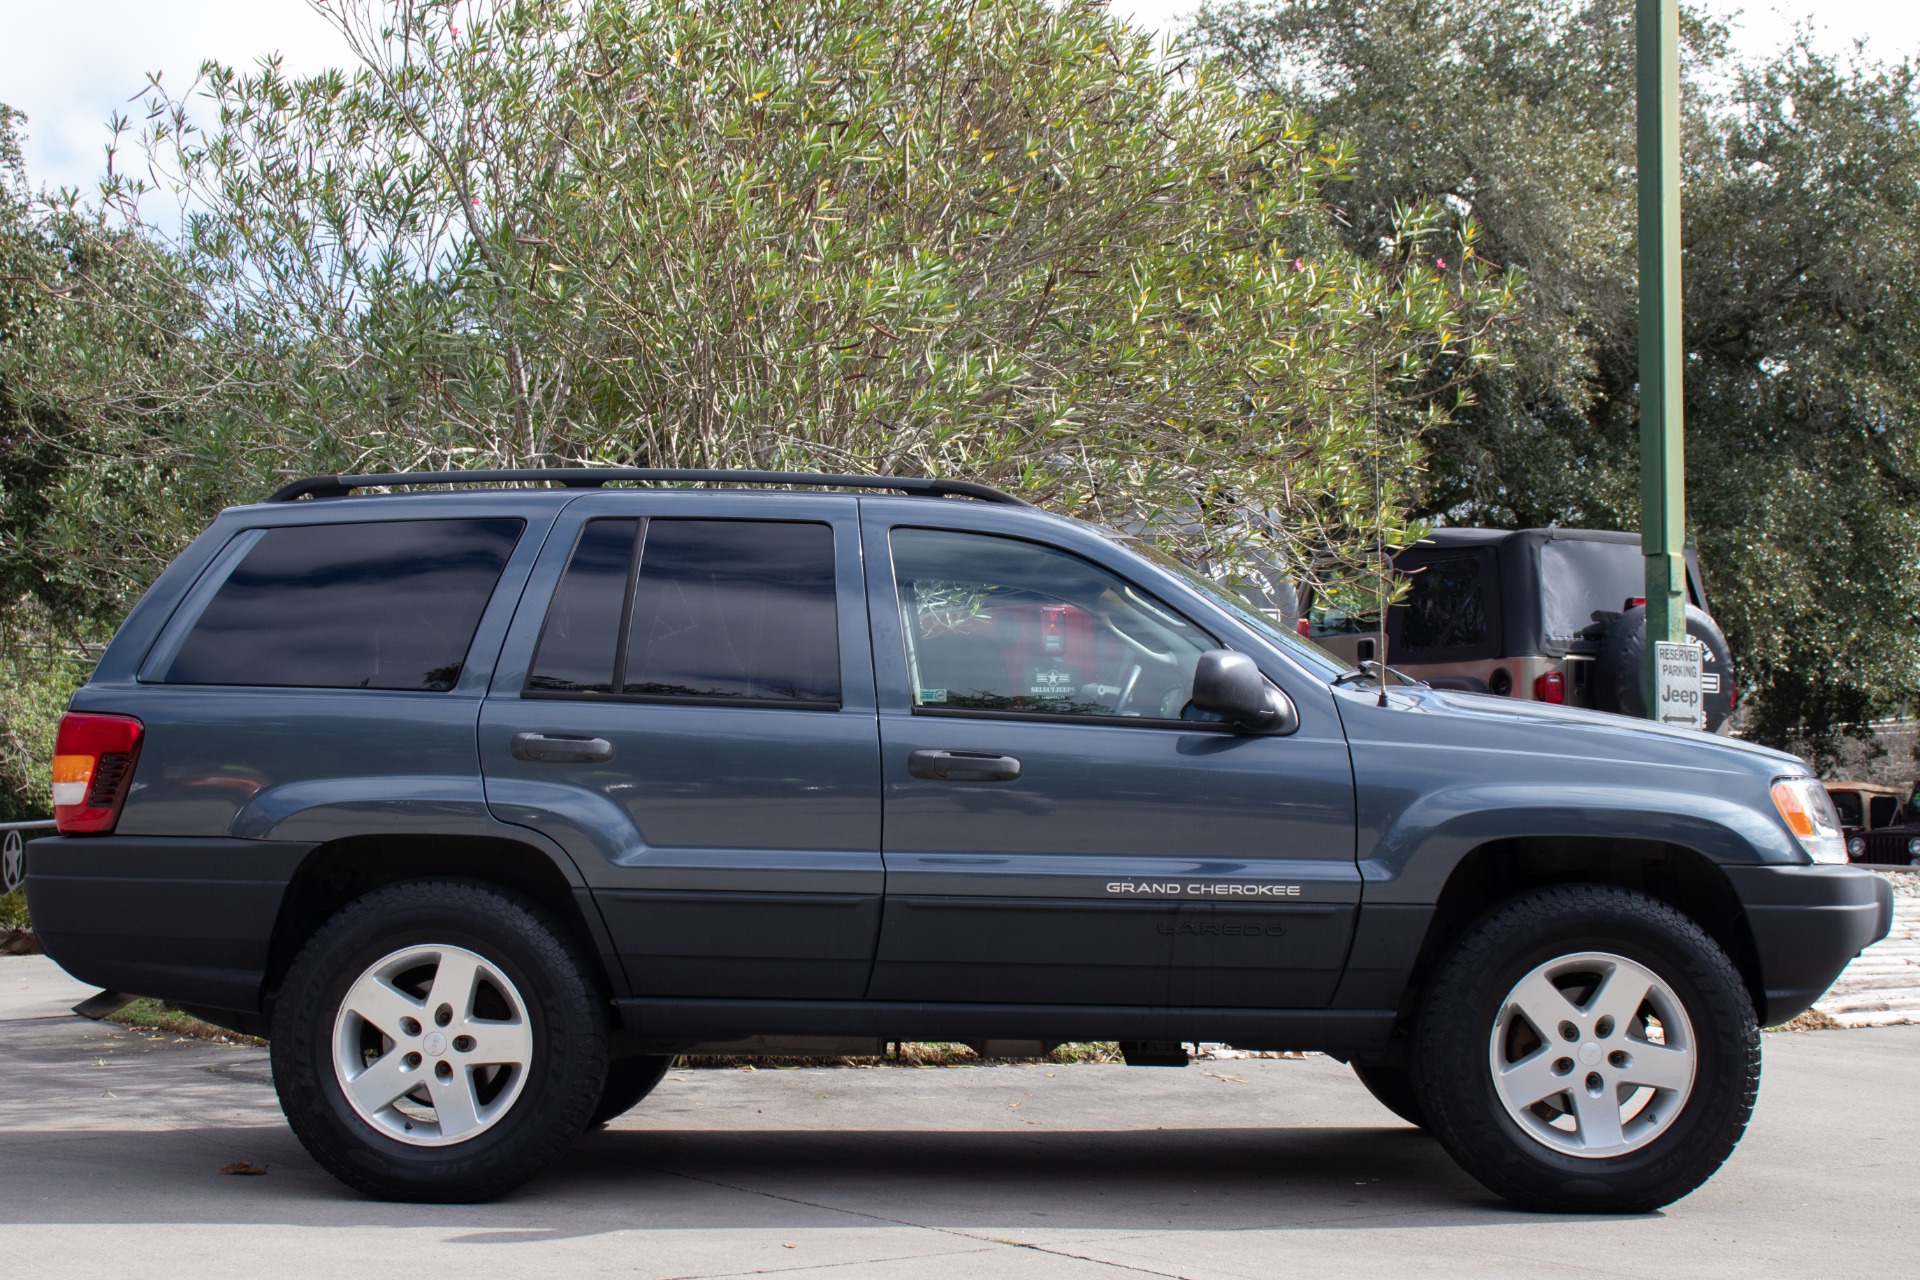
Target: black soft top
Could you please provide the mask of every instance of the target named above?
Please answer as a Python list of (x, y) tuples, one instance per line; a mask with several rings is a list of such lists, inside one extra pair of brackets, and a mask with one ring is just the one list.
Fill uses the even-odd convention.
[[(1554, 527), (1513, 530), (1440, 527), (1396, 557), (1396, 564), (1405, 571), (1464, 553), (1493, 561), (1485, 567), (1499, 584), (1499, 600), (1493, 612), (1501, 639), (1499, 656), (1543, 655), (1561, 658), (1569, 652), (1597, 652), (1598, 637), (1580, 634), (1596, 621), (1594, 614), (1623, 611), (1628, 600), (1644, 596), (1644, 566), (1639, 535), (1627, 532)], [(1710, 607), (1694, 548), (1686, 548), (1689, 600), (1704, 610)]]

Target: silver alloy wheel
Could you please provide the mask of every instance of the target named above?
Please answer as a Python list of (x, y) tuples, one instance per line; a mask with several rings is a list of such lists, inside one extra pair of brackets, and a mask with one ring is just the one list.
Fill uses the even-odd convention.
[(1603, 952), (1585, 952), (1557, 958), (1533, 969), (1512, 988), (1496, 1016), (1489, 1048), (1494, 1085), (1509, 1115), (1532, 1138), (1557, 1153), (1586, 1158), (1616, 1157), (1651, 1143), (1671, 1126), (1687, 1102), (1696, 1071), (1696, 1045), (1689, 1018), (1671, 987), (1647, 967), (1625, 957)]
[(507, 1115), (524, 1086), (532, 1057), (532, 1029), (526, 1002), (501, 969), (474, 952), (455, 946), (421, 945), (395, 951), (370, 966), (349, 989), (336, 1014), (333, 1038), (333, 1064), (339, 1085), (352, 1109), (383, 1135), (414, 1146), (446, 1146), (474, 1139)]

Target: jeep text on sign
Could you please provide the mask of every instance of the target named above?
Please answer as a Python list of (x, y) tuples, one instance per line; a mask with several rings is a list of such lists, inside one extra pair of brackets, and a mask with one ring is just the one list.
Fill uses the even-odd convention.
[(1679, 725), (1704, 730), (1706, 726), (1702, 673), (1702, 648), (1691, 640), (1680, 642), (1656, 642), (1657, 669), (1656, 706), (1660, 723)]

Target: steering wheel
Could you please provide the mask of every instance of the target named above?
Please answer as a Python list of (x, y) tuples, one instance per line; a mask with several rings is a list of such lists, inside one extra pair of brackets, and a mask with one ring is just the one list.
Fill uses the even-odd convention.
[(1103, 611), (1097, 615), (1102, 627), (1139, 655), (1157, 664), (1173, 665), (1177, 662), (1171, 650), (1160, 650), (1122, 629), (1114, 620), (1110, 614)]

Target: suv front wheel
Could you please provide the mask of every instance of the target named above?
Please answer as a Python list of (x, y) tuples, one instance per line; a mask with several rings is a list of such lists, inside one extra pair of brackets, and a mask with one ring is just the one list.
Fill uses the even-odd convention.
[(301, 1144), (331, 1173), (368, 1195), (395, 1200), (469, 1202), (495, 1197), (541, 1172), (584, 1130), (601, 1097), (607, 1070), (606, 1022), (586, 966), (562, 929), (528, 902), (482, 885), (424, 880), (385, 888), (353, 902), (325, 924), (300, 951), (283, 984), (273, 1023), (272, 1067), (282, 1107)]
[(1539, 889), (1496, 908), (1461, 938), (1442, 962), (1421, 1003), (1415, 1035), (1415, 1087), (1430, 1130), (1465, 1169), (1490, 1189), (1523, 1207), (1562, 1212), (1649, 1212), (1692, 1192), (1720, 1166), (1741, 1136), (1757, 1096), (1760, 1066), (1758, 1027), (1744, 982), (1724, 951), (1692, 920), (1665, 903), (1628, 890), (1596, 884)]

